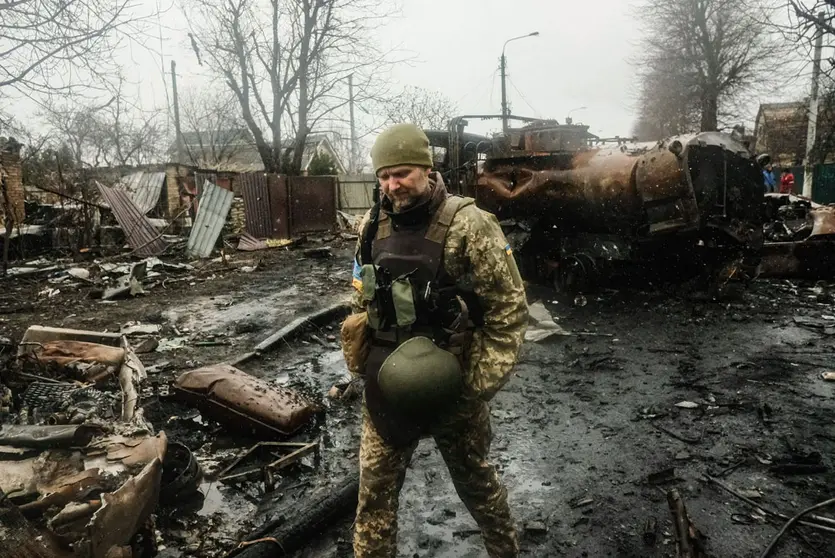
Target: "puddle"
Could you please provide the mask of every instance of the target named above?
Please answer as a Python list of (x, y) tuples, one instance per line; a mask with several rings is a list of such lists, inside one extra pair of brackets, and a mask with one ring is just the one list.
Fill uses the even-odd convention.
[(247, 501), (240, 493), (235, 494), (235, 488), (230, 488), (218, 482), (205, 482), (200, 485), (199, 491), (204, 494), (204, 502), (202, 507), (196, 514), (203, 517), (214, 515), (218, 512), (229, 516), (229, 520), (234, 523), (237, 518), (241, 519), (252, 516), (258, 507)]

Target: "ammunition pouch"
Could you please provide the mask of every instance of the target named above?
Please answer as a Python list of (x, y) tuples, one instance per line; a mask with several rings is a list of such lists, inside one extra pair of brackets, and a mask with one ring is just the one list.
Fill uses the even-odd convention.
[(348, 369), (351, 374), (355, 376), (363, 376), (370, 349), (371, 342), (369, 333), (368, 320), (368, 314), (365, 312), (349, 315), (344, 321), (341, 327), (341, 338), (343, 354)]

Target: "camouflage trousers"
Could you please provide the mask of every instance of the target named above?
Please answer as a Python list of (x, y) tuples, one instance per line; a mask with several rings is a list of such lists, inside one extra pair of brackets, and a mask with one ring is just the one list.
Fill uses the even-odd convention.
[[(431, 432), (449, 471), (457, 493), (479, 526), (490, 558), (513, 558), (519, 555), (518, 537), (507, 501), (507, 491), (501, 482), (495, 469), (487, 460), (492, 435), (488, 404), (480, 401), (467, 403), (450, 418)], [(361, 439), (359, 500), (354, 529), (354, 558), (395, 558), (397, 549), (397, 517), (399, 498), (405, 475), (417, 442), (405, 447), (392, 447), (378, 434), (363, 404), (363, 422)]]

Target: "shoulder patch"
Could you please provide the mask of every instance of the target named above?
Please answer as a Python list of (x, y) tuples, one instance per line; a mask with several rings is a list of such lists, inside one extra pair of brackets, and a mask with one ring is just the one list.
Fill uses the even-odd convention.
[(356, 259), (354, 259), (354, 262), (352, 274), (352, 286), (359, 291), (362, 292), (363, 287), (363, 283), (361, 275), (361, 267)]

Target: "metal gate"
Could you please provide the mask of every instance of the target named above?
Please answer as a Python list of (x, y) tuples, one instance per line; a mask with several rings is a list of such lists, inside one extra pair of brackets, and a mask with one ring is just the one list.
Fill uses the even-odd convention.
[(245, 226), (246, 232), (256, 238), (288, 238), (304, 233), (329, 231), (334, 229), (336, 224), (337, 198), (337, 182), (335, 177), (327, 176), (305, 177), (289, 177), (281, 175), (258, 173), (246, 173), (238, 177), (244, 201), (246, 221)]
[(310, 176), (308, 177), (289, 177), (290, 227), (293, 235), (309, 232), (329, 231), (335, 227), (337, 206), (337, 182), (334, 176)]

